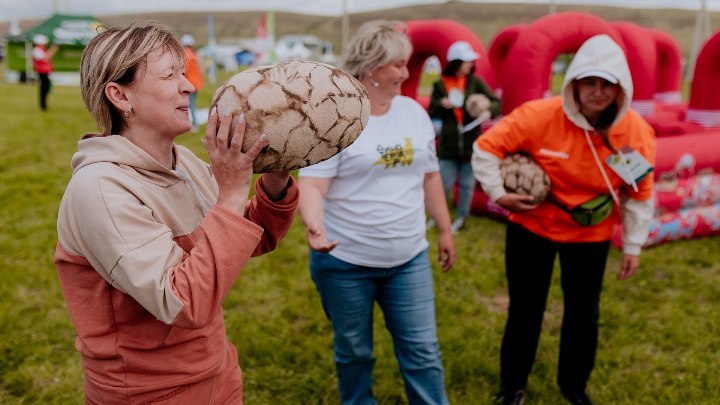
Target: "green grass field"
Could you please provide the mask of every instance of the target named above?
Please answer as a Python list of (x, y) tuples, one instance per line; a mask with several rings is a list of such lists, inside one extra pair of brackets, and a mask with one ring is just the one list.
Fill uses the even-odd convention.
[[(74, 331), (61, 294), (53, 263), (56, 240), (55, 222), (59, 202), (71, 174), (70, 161), (80, 135), (96, 129), (75, 87), (55, 87), (50, 97), (50, 110), (44, 114), (38, 111), (35, 86), (0, 84), (0, 109), (3, 118), (0, 133), (0, 341), (0, 404), (79, 404), (83, 402), (81, 357), (74, 350)], [(589, 394), (601, 404), (714, 404), (720, 394), (720, 241), (717, 237), (662, 245), (645, 251), (638, 276), (624, 283), (614, 278), (619, 263), (619, 251), (611, 251), (602, 304), (600, 343), (596, 369), (590, 381)], [(281, 404), (338, 403), (332, 355), (331, 330), (309, 276), (303, 226), (299, 219), (277, 251), (251, 261), (224, 303), (229, 336), (238, 349), (244, 376), (246, 404)], [(459, 256), (455, 269), (446, 275), (435, 271), (439, 332), (450, 399), (455, 404), (488, 404), (497, 388), (499, 349), (507, 302), (503, 271), (504, 225), (486, 218), (474, 217), (456, 240)], [(529, 404), (561, 404), (555, 381), (562, 302), (557, 273), (551, 291), (538, 355), (528, 389)], [(379, 312), (376, 323), (375, 393), (382, 404), (406, 403), (390, 340)], [(178, 141), (205, 157), (198, 134), (182, 136)], [(212, 84), (200, 92), (200, 107), (208, 105)], [(436, 241), (437, 233), (429, 232), (430, 241)]]

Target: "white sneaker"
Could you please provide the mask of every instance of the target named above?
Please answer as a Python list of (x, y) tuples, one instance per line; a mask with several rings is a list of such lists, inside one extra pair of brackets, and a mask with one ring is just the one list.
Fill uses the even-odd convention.
[(465, 219), (466, 218), (457, 218), (452, 222), (451, 227), (451, 232), (452, 234), (456, 234), (464, 227)]
[(431, 218), (429, 219), (428, 219), (426, 223), (426, 227), (427, 229), (431, 229), (435, 227), (436, 227), (436, 225), (435, 221)]

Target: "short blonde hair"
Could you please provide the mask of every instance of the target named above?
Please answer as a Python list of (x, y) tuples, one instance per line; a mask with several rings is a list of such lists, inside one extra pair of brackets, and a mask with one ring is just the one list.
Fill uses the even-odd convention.
[(350, 40), (343, 63), (343, 69), (354, 77), (360, 79), (363, 74), (396, 60), (409, 59), (413, 49), (406, 32), (404, 23), (398, 21), (374, 20), (362, 24), (354, 36)]
[(130, 85), (137, 79), (139, 71), (144, 73), (149, 53), (161, 48), (170, 52), (181, 61), (185, 60), (184, 49), (166, 26), (155, 22), (140, 22), (124, 27), (106, 28), (90, 41), (82, 54), (80, 70), (81, 94), (86, 106), (95, 119), (102, 134), (107, 135), (119, 133), (123, 125), (122, 112), (117, 109), (105, 95), (105, 88), (110, 81), (122, 85)]

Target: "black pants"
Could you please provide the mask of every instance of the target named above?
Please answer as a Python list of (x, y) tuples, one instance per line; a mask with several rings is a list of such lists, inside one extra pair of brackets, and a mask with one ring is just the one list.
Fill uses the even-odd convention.
[(42, 110), (47, 110), (47, 95), (49, 94), (51, 87), (51, 83), (49, 78), (49, 74), (43, 73), (38, 73), (40, 81), (40, 87), (39, 92), (40, 90), (39, 96), (40, 106)]
[(594, 365), (598, 334), (599, 304), (603, 277), (610, 245), (609, 241), (589, 243), (557, 243), (539, 236), (516, 224), (510, 223), (507, 228), (506, 245), (506, 274), (508, 282), (510, 306), (501, 348), (501, 379), (502, 389), (509, 393), (525, 387), (534, 361), (551, 279), (555, 257), (559, 253), (564, 303), (557, 382), (563, 392), (568, 393), (584, 391)]

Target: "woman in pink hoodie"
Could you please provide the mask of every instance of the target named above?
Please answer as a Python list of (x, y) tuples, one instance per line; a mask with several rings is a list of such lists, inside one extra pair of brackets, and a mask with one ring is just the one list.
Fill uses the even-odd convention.
[(192, 128), (188, 115), (189, 96), (194, 88), (184, 76), (185, 60), (183, 48), (164, 26), (152, 24), (106, 29), (89, 43), (81, 60), (81, 90), (84, 101), (100, 127), (101, 133), (88, 135), (81, 140), (72, 161), (73, 174), (62, 201), (58, 218), (58, 241), (55, 260), (63, 292), (78, 335), (75, 346), (83, 358), (86, 403), (135, 404), (160, 402), (217, 404), (242, 402), (242, 379), (236, 351), (227, 337), (221, 304), (249, 258), (273, 250), (289, 230), (296, 211), (299, 190), (288, 172), (264, 174), (255, 182), (255, 196), (248, 198), (252, 180), (252, 161), (267, 143), (261, 138), (244, 154), (241, 149), (245, 125), (241, 116), (236, 127), (231, 129), (232, 114), (211, 110), (204, 141), (212, 166), (203, 162), (187, 149), (174, 143), (175, 139)]

